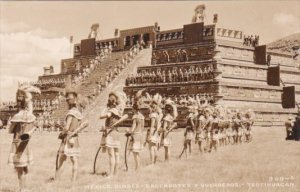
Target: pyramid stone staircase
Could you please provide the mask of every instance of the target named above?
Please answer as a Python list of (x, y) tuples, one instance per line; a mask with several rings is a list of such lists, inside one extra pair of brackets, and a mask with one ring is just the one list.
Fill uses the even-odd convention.
[[(119, 62), (122, 58), (123, 55), (129, 51), (120, 51), (118, 52), (112, 52), (111, 56), (109, 56), (92, 72), (91, 73), (88, 78), (82, 81), (78, 88), (79, 94), (80, 94), (84, 97), (92, 95), (94, 93), (94, 89), (96, 86), (96, 82), (100, 80), (101, 78), (105, 79), (106, 74), (110, 69), (114, 69), (119, 63)], [(64, 117), (67, 111), (67, 103), (64, 101), (62, 101), (58, 109), (54, 110), (52, 116), (54, 119), (58, 119), (63, 120)]]
[(99, 95), (94, 102), (95, 103), (91, 105), (85, 110), (84, 114), (85, 118), (89, 121), (89, 131), (97, 131), (104, 125), (104, 121), (99, 119), (100, 114), (106, 109), (107, 99), (108, 101), (108, 96), (111, 91), (123, 91), (123, 89), (125, 85), (125, 80), (127, 76), (137, 70), (138, 67), (146, 64), (150, 64), (151, 58), (152, 49), (148, 48), (149, 49), (144, 49), (140, 51), (138, 55), (136, 55), (132, 61), (128, 64), (126, 68), (122, 70), (120, 74), (113, 80), (110, 83)]

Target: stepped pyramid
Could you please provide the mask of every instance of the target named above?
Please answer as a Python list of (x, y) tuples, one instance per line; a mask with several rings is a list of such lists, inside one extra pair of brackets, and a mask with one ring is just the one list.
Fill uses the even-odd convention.
[[(125, 86), (124, 90), (128, 95), (132, 95), (140, 89), (145, 88), (151, 94), (159, 93), (167, 97), (172, 97), (180, 95), (193, 95), (207, 93), (213, 95), (215, 104), (224, 105), (230, 108), (243, 110), (252, 109), (256, 114), (255, 126), (283, 126), (289, 115), (296, 115), (299, 109), (300, 97), (300, 73), (298, 61), (293, 60), (293, 55), (288, 53), (283, 53), (267, 50), (265, 45), (253, 47), (243, 45), (243, 31), (221, 28), (216, 24), (205, 26), (203, 22), (184, 25), (182, 29), (177, 29), (165, 31), (161, 31), (156, 34), (156, 43), (152, 53), (152, 61), (151, 65), (137, 68), (137, 72), (149, 72), (166, 71), (174, 69), (187, 69), (191, 67), (205, 67), (210, 66), (214, 69), (213, 78), (207, 80), (178, 82), (152, 83), (136, 84)], [(184, 109), (179, 107), (179, 114), (178, 121), (179, 125), (184, 126)], [(187, 55), (185, 59), (181, 59), (178, 50), (183, 50)], [(272, 58), (268, 67), (267, 63), (267, 57)], [(179, 33), (182, 38), (174, 39)], [(143, 111), (146, 115), (147, 110)]]

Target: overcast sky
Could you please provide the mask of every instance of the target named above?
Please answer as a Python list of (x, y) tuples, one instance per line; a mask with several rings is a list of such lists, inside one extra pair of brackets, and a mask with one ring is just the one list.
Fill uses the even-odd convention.
[(44, 2), (31, 1), (25, 2), (6, 2), (0, 1), (0, 100), (4, 101), (15, 98), (15, 93), (18, 81), (29, 81), (36, 80), (38, 75), (43, 73), (42, 67), (52, 65), (58, 73), (61, 59), (70, 57), (70, 50), (69, 37), (73, 34), (75, 43), (80, 42), (81, 39), (87, 38), (91, 24), (96, 23), (100, 23), (100, 34), (102, 38), (106, 38), (113, 37), (115, 28), (124, 29), (152, 25), (157, 21), (161, 27), (161, 31), (180, 27), (191, 22), (191, 20), (195, 6), (204, 3), (206, 7), (207, 22), (211, 23), (213, 14), (218, 13), (219, 17), (219, 23), (226, 27), (233, 29), (242, 30), (246, 34), (256, 34), (260, 35), (260, 43), (268, 43), (280, 38), (300, 31), (300, 1), (244, 1), (240, 2), (234, 1), (177, 1), (173, 2), (155, 1), (141, 2), (133, 1), (107, 2), (109, 1), (99, 2), (94, 1), (88, 2), (78, 1), (52, 2), (48, 1)]

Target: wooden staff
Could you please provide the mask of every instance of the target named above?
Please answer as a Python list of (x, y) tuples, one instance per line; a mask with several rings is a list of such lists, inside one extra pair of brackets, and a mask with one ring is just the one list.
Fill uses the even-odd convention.
[(127, 151), (129, 140), (129, 138), (133, 137), (130, 135), (132, 134), (127, 133), (124, 135), (128, 138), (126, 139), (125, 152), (125, 163), (126, 171), (128, 171), (127, 156)]

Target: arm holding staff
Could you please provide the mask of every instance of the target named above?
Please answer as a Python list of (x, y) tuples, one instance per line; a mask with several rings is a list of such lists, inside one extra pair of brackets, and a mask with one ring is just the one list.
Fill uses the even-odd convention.
[[(119, 154), (118, 152), (121, 147), (121, 143), (119, 138), (119, 134), (116, 130), (117, 130), (117, 125), (123, 121), (128, 118), (128, 115), (123, 115), (124, 110), (126, 105), (126, 102), (127, 98), (125, 93), (120, 91), (113, 91), (109, 93), (107, 105), (107, 112), (99, 117), (101, 119), (105, 119), (105, 127), (101, 141), (101, 148), (103, 148), (103, 151), (107, 151), (109, 155), (109, 165), (110, 169), (108, 173), (105, 175), (116, 175), (119, 162)], [(97, 156), (97, 155), (96, 155), (95, 160), (96, 162)], [(97, 163), (94, 163), (94, 167), (96, 167), (95, 164)]]
[(89, 124), (88, 121), (83, 121), (85, 122), (82, 122), (78, 128), (70, 133), (68, 136), (68, 138), (70, 138), (77, 134), (81, 131), (87, 127), (88, 127)]

